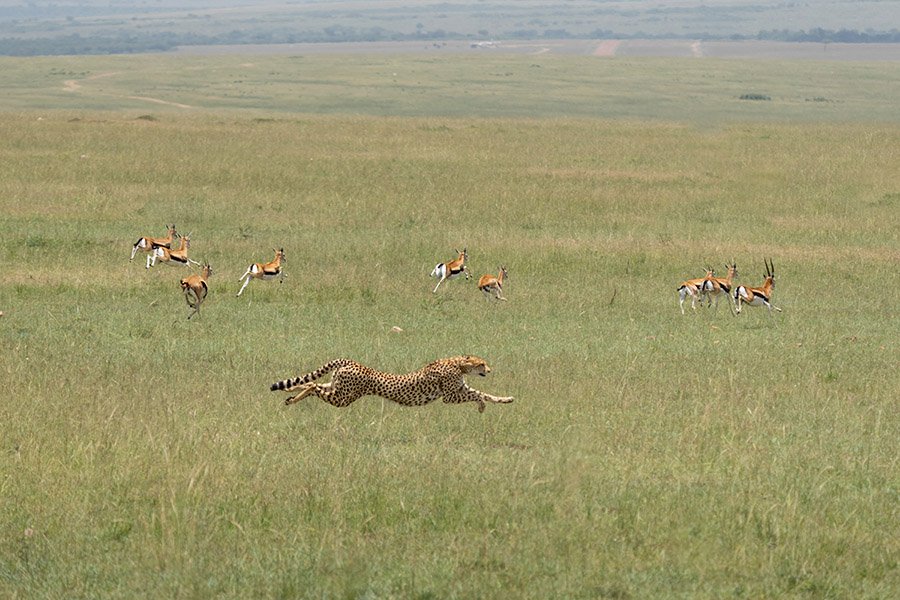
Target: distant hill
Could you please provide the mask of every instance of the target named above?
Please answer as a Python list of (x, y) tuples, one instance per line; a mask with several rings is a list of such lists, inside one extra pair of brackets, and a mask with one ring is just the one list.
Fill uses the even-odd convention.
[(519, 0), (515, 2), (410, 0), (406, 2), (358, 1), (304, 1), (196, 0), (172, 1), (63, 0), (42, 4), (31, 0), (0, 0), (0, 55), (141, 53), (162, 51), (185, 45), (256, 44), (466, 40), (477, 41), (529, 39), (627, 39), (766, 40), (862, 43), (900, 43), (900, 2), (819, 0), (805, 3), (780, 3), (749, 0), (680, 2), (669, 6), (654, 0), (623, 2), (577, 0), (553, 5), (544, 1)]

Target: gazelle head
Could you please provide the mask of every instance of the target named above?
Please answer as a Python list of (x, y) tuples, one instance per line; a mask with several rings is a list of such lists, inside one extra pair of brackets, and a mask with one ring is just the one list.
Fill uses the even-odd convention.
[(501, 265), (499, 268), (499, 275), (498, 280), (505, 282), (508, 278), (508, 272), (506, 267)]
[(463, 251), (460, 252), (457, 248), (455, 250), (459, 256), (460, 259), (461, 257), (464, 261), (468, 260), (467, 248), (464, 247)]
[(773, 287), (775, 283), (774, 264), (771, 258), (766, 263), (764, 258), (766, 269), (765, 278), (768, 283), (769, 281)]
[(202, 272), (202, 277), (205, 279), (209, 277), (209, 276), (213, 274), (213, 269), (210, 264), (207, 262), (203, 265)]
[(279, 249), (276, 249), (272, 248), (275, 253), (275, 259), (284, 262), (286, 261), (285, 255), (283, 247)]

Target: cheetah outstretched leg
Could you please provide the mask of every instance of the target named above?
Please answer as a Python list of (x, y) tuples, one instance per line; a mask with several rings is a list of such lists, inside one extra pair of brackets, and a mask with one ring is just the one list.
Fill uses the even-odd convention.
[(491, 395), (474, 389), (463, 383), (463, 386), (457, 390), (450, 393), (445, 393), (443, 399), (443, 403), (453, 403), (476, 402), (478, 407), (479, 412), (483, 412), (485, 408), (485, 402), (498, 403), (510, 403), (514, 401), (514, 397), (500, 397)]
[(334, 382), (319, 384), (311, 382), (298, 388), (300, 392), (284, 401), (286, 406), (297, 402), (311, 395), (315, 395), (325, 402), (339, 408), (348, 406), (366, 394), (345, 391), (341, 386), (335, 387)]
[[(295, 395), (290, 397), (285, 400), (285, 405), (290, 405), (296, 403), (305, 398), (311, 395), (315, 395), (321, 397), (321, 393), (324, 393), (318, 388), (324, 388), (325, 386), (318, 384), (314, 382), (310, 382), (302, 385), (298, 388), (299, 392)], [(324, 384), (330, 387), (331, 384)]]

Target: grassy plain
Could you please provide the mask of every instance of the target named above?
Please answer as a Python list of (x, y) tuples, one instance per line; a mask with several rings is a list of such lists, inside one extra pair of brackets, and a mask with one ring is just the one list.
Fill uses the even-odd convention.
[[(531, 116), (381, 116), (376, 96), (370, 116), (158, 107), (151, 118), (130, 106), (108, 113), (68, 107), (0, 114), (0, 345), (0, 596), (11, 597), (820, 597), (889, 598), (898, 592), (898, 316), (887, 290), (897, 281), (900, 123), (851, 116), (792, 124), (748, 118), (693, 121), (586, 118), (583, 98), (575, 118), (549, 113), (535, 93)], [(437, 403), (414, 411), (369, 397), (341, 411), (316, 400), (285, 409), (267, 385), (343, 355), (397, 373), (458, 352), (487, 357), (495, 372), (472, 385), (517, 401), (485, 410)], [(776, 261), (778, 316), (751, 309), (734, 318), (724, 306), (681, 317), (674, 288), (706, 264), (737, 260), (742, 282), (759, 283), (764, 256)], [(169, 221), (193, 235), (192, 255), (216, 268), (202, 316), (191, 321), (176, 282), (187, 271), (126, 260), (138, 235), (160, 235)], [(471, 283), (453, 280), (433, 296), (430, 268), (465, 244), (476, 275), (509, 266), (508, 303), (486, 303)], [(288, 258), (285, 284), (253, 282), (240, 299), (234, 297), (242, 270), (283, 244)], [(34, 60), (36, 78), (64, 67)], [(352, 95), (351, 78), (332, 93)], [(516, 95), (500, 94), (496, 103), (523, 101)]]
[[(520, 118), (549, 117), (627, 119), (688, 122), (705, 127), (728, 121), (809, 122), (860, 121), (868, 123), (897, 122), (896, 98), (900, 95), (900, 61), (848, 62), (765, 60), (630, 58), (601, 59), (593, 56), (521, 55), (481, 52), (463, 53), (437, 50), (397, 55), (283, 55), (159, 56), (0, 58), (0, 110), (134, 111), (133, 115), (165, 113), (235, 113), (261, 116), (306, 114)], [(768, 101), (740, 100), (746, 94), (768, 96)]]

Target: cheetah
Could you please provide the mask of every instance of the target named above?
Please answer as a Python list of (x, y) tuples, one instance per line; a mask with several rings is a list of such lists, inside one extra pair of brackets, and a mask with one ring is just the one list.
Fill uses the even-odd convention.
[[(486, 375), (492, 370), (483, 359), (475, 356), (459, 356), (435, 361), (414, 372), (400, 375), (381, 372), (349, 359), (336, 359), (306, 375), (273, 383), (269, 390), (299, 391), (284, 401), (286, 405), (293, 404), (311, 395), (317, 396), (324, 401), (337, 407), (345, 407), (362, 397), (368, 395), (379, 396), (405, 406), (423, 406), (443, 396), (443, 402), (452, 404), (475, 402), (480, 413), (485, 410), (485, 402), (500, 403), (511, 403), (515, 398), (493, 396), (471, 388), (463, 381), (466, 374)], [(317, 379), (333, 370), (332, 382), (323, 384), (313, 383)]]

